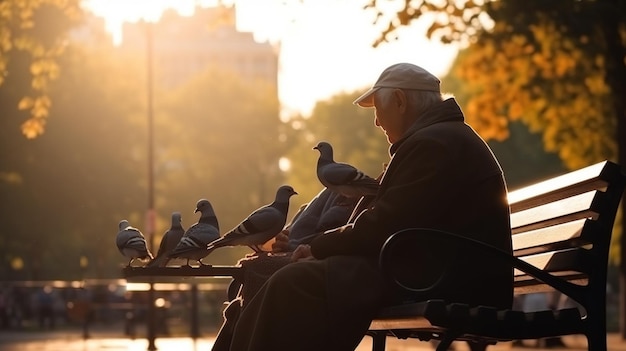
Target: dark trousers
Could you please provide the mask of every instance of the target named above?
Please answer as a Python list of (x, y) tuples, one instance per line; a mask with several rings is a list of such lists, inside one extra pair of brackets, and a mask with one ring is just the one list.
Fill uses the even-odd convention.
[(280, 269), (270, 277), (253, 298), (247, 301), (243, 309), (232, 308), (231, 314), (238, 319), (233, 329), (223, 330), (227, 323), (223, 326), (215, 346), (219, 346), (223, 350), (230, 340), (230, 351), (256, 350), (263, 351), (297, 350), (301, 351), (314, 350), (354, 350), (359, 344), (380, 306), (382, 298), (382, 282), (376, 265), (362, 258), (349, 256), (335, 256), (322, 260), (311, 260), (290, 264)]

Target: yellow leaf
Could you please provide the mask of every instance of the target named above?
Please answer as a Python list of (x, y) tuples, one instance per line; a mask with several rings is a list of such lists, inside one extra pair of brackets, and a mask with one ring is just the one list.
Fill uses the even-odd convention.
[(39, 105), (35, 105), (31, 111), (33, 117), (42, 118), (47, 117), (49, 113), (49, 109), (45, 106)]
[(45, 106), (43, 107), (49, 108), (52, 104), (52, 102), (49, 96), (45, 95), (41, 95), (43, 96), (38, 97), (36, 103), (36, 105)]
[(45, 121), (46, 120), (34, 118), (30, 118), (30, 119), (23, 123), (21, 127), (22, 132), (27, 139), (33, 139), (43, 134)]
[(40, 60), (36, 61), (34, 61), (30, 66), (30, 70), (32, 75), (39, 75), (43, 70), (43, 62)]
[(18, 109), (21, 110), (31, 109), (34, 104), (34, 99), (30, 97), (26, 96), (27, 97), (23, 97), (18, 104)]
[(47, 81), (46, 77), (42, 76), (34, 76), (31, 83), (32, 88), (36, 90), (45, 90), (45, 89), (47, 86)]

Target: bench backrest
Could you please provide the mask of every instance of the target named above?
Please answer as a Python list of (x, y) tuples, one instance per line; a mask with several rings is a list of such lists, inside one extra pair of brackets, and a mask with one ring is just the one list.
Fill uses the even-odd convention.
[[(532, 265), (551, 274), (557, 281), (560, 290), (587, 309), (604, 308), (605, 301), (590, 300), (604, 294), (606, 290), (608, 257), (611, 235), (618, 205), (622, 197), (626, 178), (618, 165), (609, 161), (606, 161), (508, 193), (511, 211), (512, 241), (515, 256)], [(546, 284), (516, 269), (515, 274), (515, 294), (519, 294), (550, 290)]]

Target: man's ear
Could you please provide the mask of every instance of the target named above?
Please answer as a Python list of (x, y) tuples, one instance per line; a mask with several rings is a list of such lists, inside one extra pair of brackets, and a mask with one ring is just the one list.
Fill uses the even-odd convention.
[(407, 107), (407, 101), (405, 93), (400, 89), (394, 89), (393, 93), (394, 95), (394, 99), (396, 106), (401, 112), (405, 112)]

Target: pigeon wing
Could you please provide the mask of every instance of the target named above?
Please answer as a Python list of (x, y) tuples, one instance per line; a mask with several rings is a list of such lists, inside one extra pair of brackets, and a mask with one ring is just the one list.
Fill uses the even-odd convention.
[(330, 184), (333, 185), (344, 185), (358, 178), (360, 172), (354, 167), (350, 165), (343, 163), (331, 163), (324, 166), (320, 168), (320, 177)]
[[(264, 233), (272, 230), (277, 227), (277, 221), (279, 224), (281, 217), (281, 213), (274, 207), (268, 206), (257, 210), (243, 221), (236, 227), (219, 239), (212, 242), (208, 245), (209, 249), (225, 246), (245, 245), (254, 244), (260, 239), (255, 240), (254, 237), (258, 235), (262, 238)], [(284, 223), (280, 226), (279, 231), (283, 227)]]

